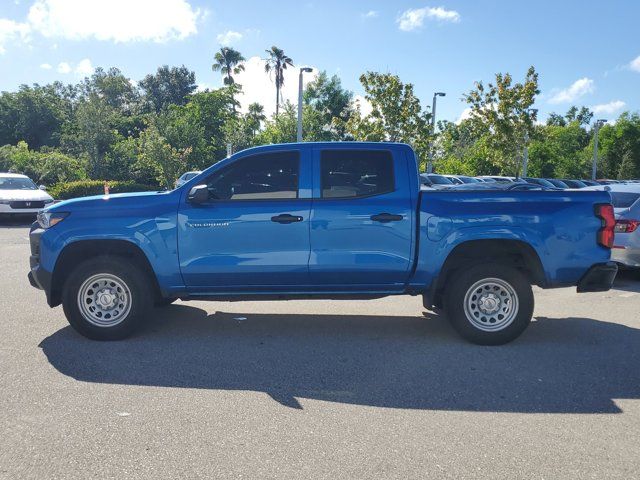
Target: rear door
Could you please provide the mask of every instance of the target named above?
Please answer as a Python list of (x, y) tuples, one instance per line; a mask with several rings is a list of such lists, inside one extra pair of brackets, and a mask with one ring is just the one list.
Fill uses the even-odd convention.
[(287, 290), (294, 286), (308, 283), (310, 188), (311, 171), (307, 148), (265, 152), (242, 157), (213, 172), (200, 183), (208, 186), (209, 202), (194, 205), (183, 199), (178, 216), (180, 268), (186, 285), (194, 292)]
[(314, 183), (310, 238), (311, 248), (309, 264), (310, 281), (325, 290), (341, 291), (400, 290), (408, 279), (412, 258), (414, 212), (406, 158), (402, 150), (380, 148), (362, 149), (325, 146), (314, 149)]

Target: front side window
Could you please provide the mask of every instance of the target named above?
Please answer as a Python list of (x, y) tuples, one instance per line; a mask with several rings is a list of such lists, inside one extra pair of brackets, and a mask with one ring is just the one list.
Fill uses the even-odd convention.
[(321, 152), (321, 186), (322, 198), (354, 198), (375, 195), (392, 192), (395, 188), (393, 170), (393, 160), (391, 152), (382, 150), (326, 150)]
[(299, 160), (299, 152), (275, 152), (255, 155), (239, 159), (210, 176), (207, 181), (210, 200), (260, 200), (283, 199), (294, 199), (298, 197)]

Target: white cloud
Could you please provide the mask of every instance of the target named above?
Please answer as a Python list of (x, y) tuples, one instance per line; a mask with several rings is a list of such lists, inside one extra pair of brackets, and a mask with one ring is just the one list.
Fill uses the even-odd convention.
[(66, 74), (71, 73), (72, 69), (69, 63), (65, 62), (62, 62), (58, 64), (57, 68), (57, 72), (62, 74)]
[(362, 14), (362, 17), (366, 19), (376, 18), (379, 16), (379, 12), (375, 10), (370, 10), (367, 12)]
[(8, 19), (0, 18), (0, 54), (4, 54), (6, 51), (5, 44), (18, 39), (24, 42), (28, 40), (30, 31), (29, 24), (16, 22)]
[(46, 70), (51, 70), (53, 66), (48, 63), (42, 63), (40, 66), (40, 68)]
[(629, 68), (637, 72), (640, 72), (640, 55), (637, 57), (629, 63)]
[(458, 118), (455, 123), (459, 124), (464, 120), (471, 118), (471, 114), (472, 110), (471, 107), (465, 107)]
[(625, 102), (620, 100), (616, 100), (604, 104), (600, 104), (590, 107), (594, 114), (612, 114), (620, 110), (626, 106)]
[(219, 34), (218, 34), (216, 38), (218, 43), (224, 46), (228, 46), (233, 44), (237, 42), (243, 38), (243, 35), (239, 32), (229, 30), (229, 31)]
[(457, 11), (453, 10), (447, 10), (442, 7), (422, 7), (424, 8), (410, 9), (406, 10), (398, 17), (397, 22), (401, 30), (406, 31), (411, 31), (422, 27), (425, 19), (433, 19), (441, 21), (456, 23), (460, 21), (461, 17)]
[(570, 87), (555, 92), (549, 100), (549, 103), (555, 104), (572, 102), (581, 97), (587, 94), (593, 93), (595, 89), (595, 85), (593, 80), (586, 77), (576, 80)]
[(360, 95), (355, 95), (354, 98), (354, 103), (358, 106), (360, 107), (360, 111), (363, 117), (364, 117), (370, 114), (372, 110), (372, 106), (371, 104), (364, 96)]
[(90, 75), (94, 72), (94, 68), (89, 58), (85, 58), (79, 62), (76, 66), (74, 70), (75, 73), (81, 76), (86, 76)]
[(183, 39), (197, 32), (197, 21), (201, 15), (201, 10), (192, 8), (187, 0), (92, 0), (35, 0), (28, 13), (28, 21), (32, 29), (46, 37), (79, 40), (93, 38), (104, 41), (108, 40), (116, 42), (147, 41), (161, 42), (177, 39)]
[[(242, 86), (243, 93), (237, 98), (241, 104), (241, 111), (246, 112), (249, 104), (257, 102), (264, 106), (266, 115), (271, 116), (275, 111), (275, 106), (276, 90), (273, 75), (270, 75), (264, 71), (265, 61), (257, 55), (248, 59), (245, 63), (245, 70), (234, 76), (235, 81)], [(281, 105), (287, 100), (297, 105), (299, 68), (305, 65), (297, 65), (293, 68), (290, 67), (284, 71), (284, 84), (281, 94)], [(305, 73), (303, 77), (305, 86), (317, 76), (318, 71), (315, 67), (313, 73)]]

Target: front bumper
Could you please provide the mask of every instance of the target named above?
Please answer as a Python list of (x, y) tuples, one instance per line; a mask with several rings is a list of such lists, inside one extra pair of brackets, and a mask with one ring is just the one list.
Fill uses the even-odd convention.
[(618, 265), (614, 262), (607, 262), (605, 263), (596, 264), (590, 267), (577, 284), (577, 292), (597, 292), (608, 291), (612, 286), (618, 270)]
[(49, 300), (51, 289), (52, 277), (52, 273), (44, 270), (40, 264), (40, 239), (44, 231), (35, 222), (31, 228), (29, 236), (30, 242), (31, 254), (29, 260), (30, 266), (30, 270), (28, 274), (28, 280), (33, 287), (43, 290)]
[(33, 202), (34, 204), (43, 205), (38, 207), (30, 208), (23, 206), (20, 208), (14, 208), (9, 204), (0, 204), (0, 214), (5, 215), (35, 215), (45, 207), (51, 205), (52, 201), (45, 204), (42, 202)]

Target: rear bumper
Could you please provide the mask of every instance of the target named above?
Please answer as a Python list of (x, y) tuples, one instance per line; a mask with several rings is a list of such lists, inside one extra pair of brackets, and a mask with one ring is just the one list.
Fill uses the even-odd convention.
[(577, 292), (597, 292), (608, 291), (612, 286), (618, 270), (618, 265), (614, 262), (607, 262), (605, 263), (596, 264), (590, 267), (577, 284)]
[(640, 267), (640, 248), (628, 247), (622, 248), (613, 248), (612, 253), (611, 259), (616, 262), (627, 267)]

